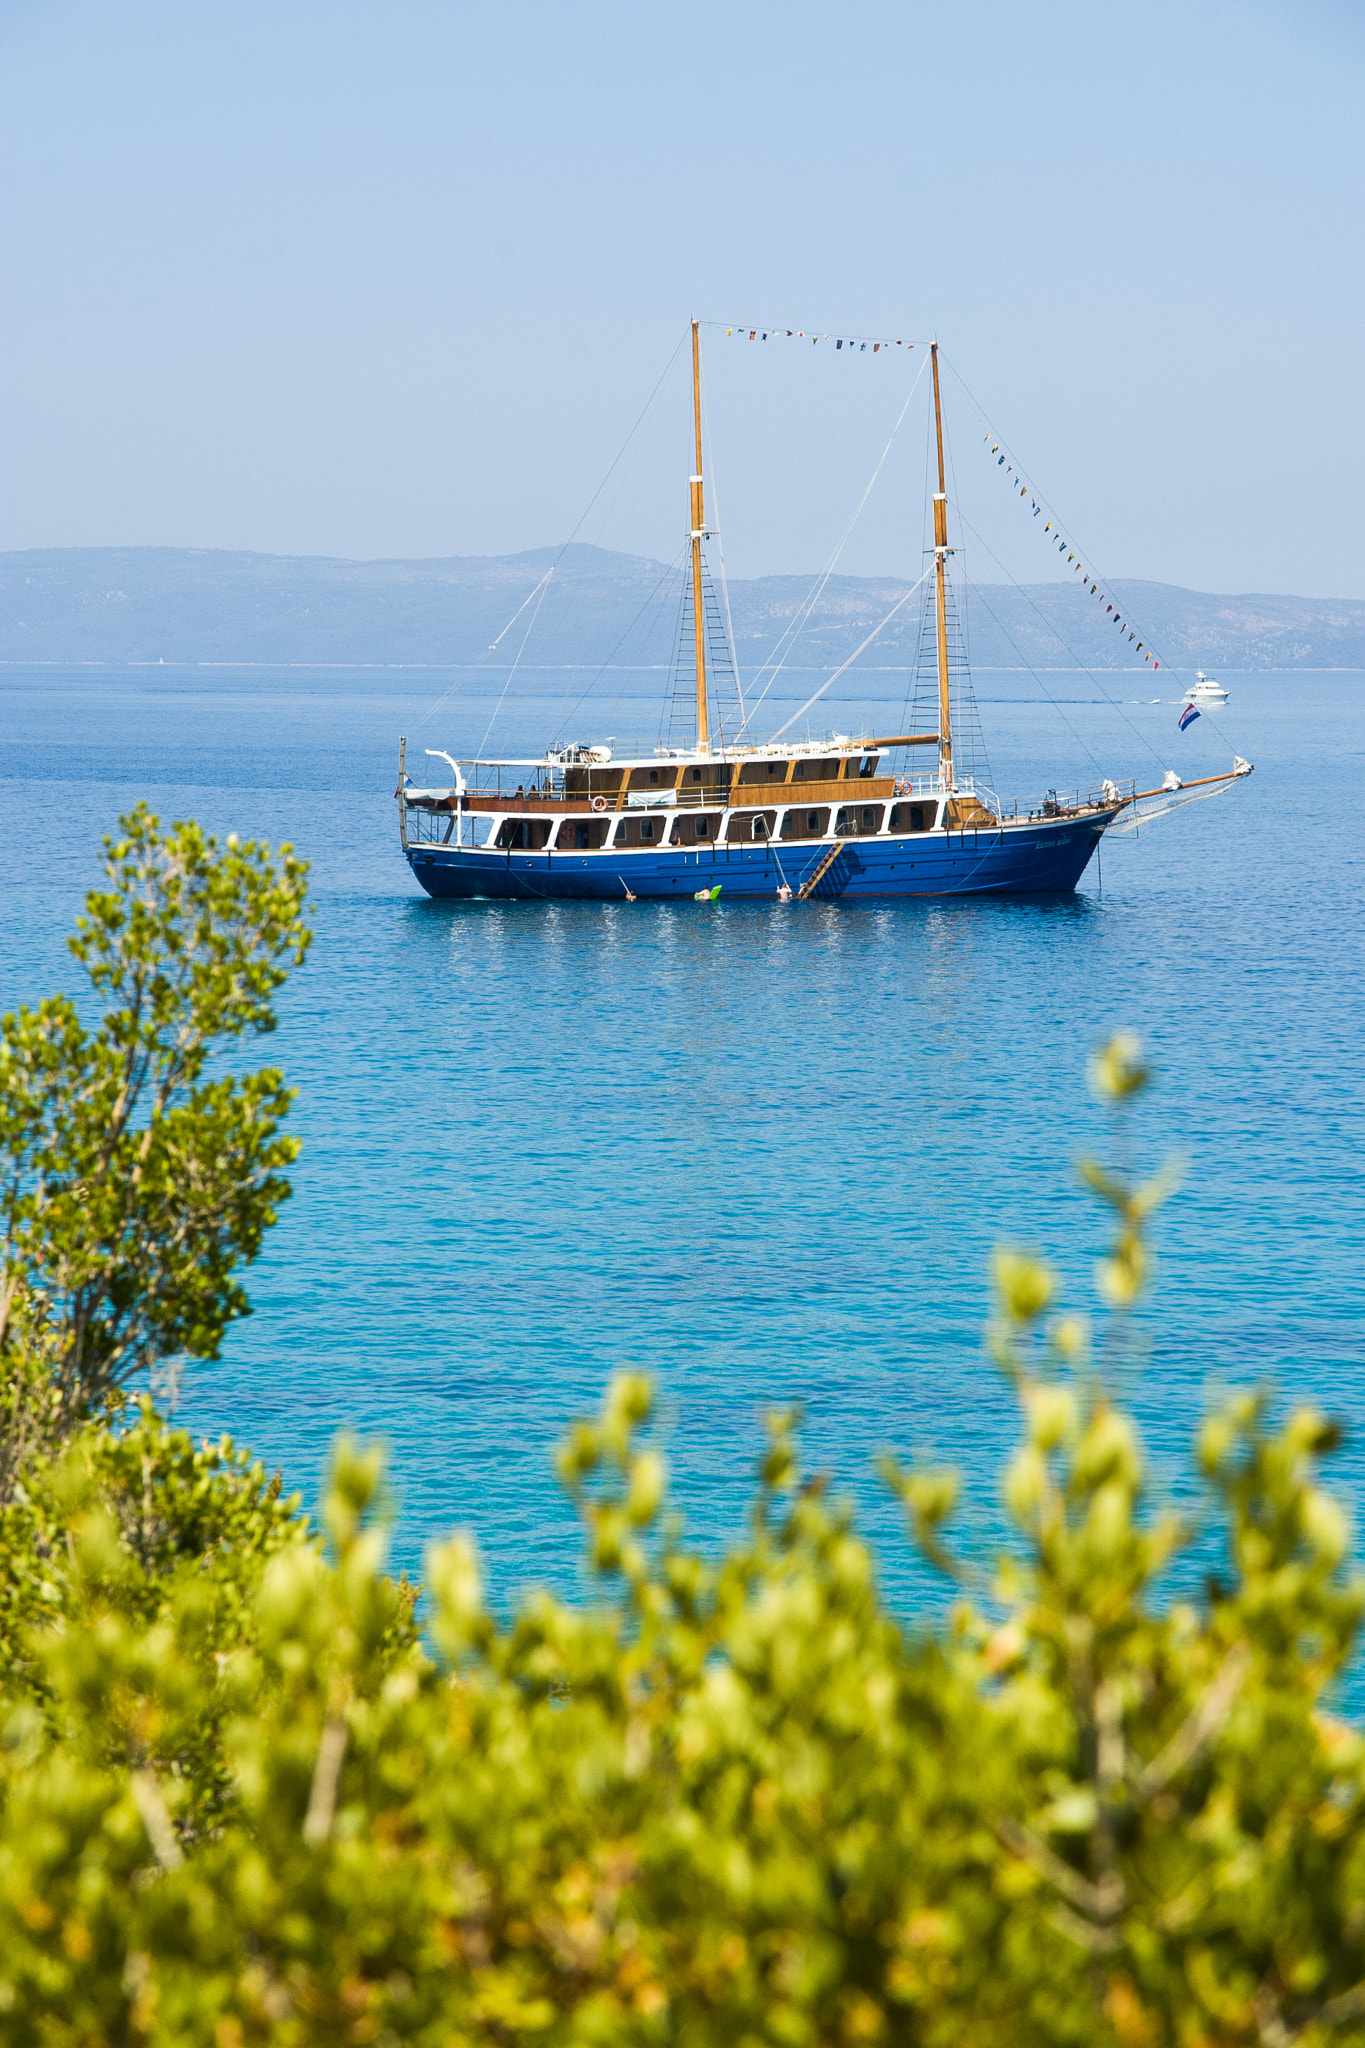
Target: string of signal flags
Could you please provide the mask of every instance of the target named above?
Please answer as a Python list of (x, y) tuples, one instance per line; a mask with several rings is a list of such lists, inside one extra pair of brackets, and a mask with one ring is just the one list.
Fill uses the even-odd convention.
[[(1087, 571), (1078, 552), (1068, 543), (1056, 521), (1045, 520), (1044, 532), (1049, 541), (1083, 579), (1083, 585), (1098, 602), (1104, 604), (1116, 627), (1126, 634), (1127, 643), (1134, 644), (1134, 651), (1144, 653), (1144, 661), (1159, 670), (1160, 662), (1154, 652), (1138, 637), (1138, 630), (1124, 615), (1120, 606), (1108, 599), (1100, 580)], [(1016, 495), (1031, 508), (1033, 519), (1042, 516), (1046, 509), (1013, 464), (1009, 462), (998, 438), (988, 431), (983, 439)]]
[(727, 338), (738, 337), (752, 342), (783, 341), (808, 341), (813, 345), (831, 343), (836, 351), (847, 350), (851, 353), (879, 353), (900, 349), (910, 353), (917, 345), (911, 342), (880, 337), (846, 336), (811, 330), (794, 330), (780, 326), (740, 323), (706, 322), (708, 326), (724, 326)]

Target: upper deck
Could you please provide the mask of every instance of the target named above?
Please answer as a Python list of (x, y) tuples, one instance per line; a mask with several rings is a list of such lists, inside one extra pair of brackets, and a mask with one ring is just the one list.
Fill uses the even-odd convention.
[[(646, 808), (758, 808), (776, 801), (843, 802), (855, 795), (866, 800), (887, 799), (896, 793), (896, 778), (884, 769), (882, 756), (892, 748), (935, 743), (936, 734), (879, 737), (836, 735), (801, 743), (720, 750), (655, 747), (651, 752), (615, 757), (607, 746), (571, 746), (536, 757), (454, 759), (449, 755), (463, 809), (552, 813), (588, 807), (598, 811)], [(410, 789), (407, 801), (419, 808), (425, 800), (450, 791)]]

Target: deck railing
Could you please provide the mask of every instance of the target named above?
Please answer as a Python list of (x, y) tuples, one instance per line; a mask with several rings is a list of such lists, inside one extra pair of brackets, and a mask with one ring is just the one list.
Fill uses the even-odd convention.
[(1019, 800), (996, 813), (1003, 819), (1043, 819), (1067, 816), (1112, 808), (1116, 802), (1130, 802), (1136, 791), (1136, 782), (1130, 778), (1120, 781), (1111, 781), (1098, 789), (1077, 789), (1068, 791), (1048, 790), (1041, 795)]

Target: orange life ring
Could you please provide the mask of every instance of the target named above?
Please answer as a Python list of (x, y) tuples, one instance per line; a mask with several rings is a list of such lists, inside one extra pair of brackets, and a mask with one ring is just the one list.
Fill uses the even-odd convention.
[(592, 799), (592, 803), (591, 808), (596, 812), (601, 812), (606, 810), (607, 806), (607, 799), (600, 795)]

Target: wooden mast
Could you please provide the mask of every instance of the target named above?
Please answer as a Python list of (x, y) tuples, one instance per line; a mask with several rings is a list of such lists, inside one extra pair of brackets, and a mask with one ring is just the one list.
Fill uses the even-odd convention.
[(942, 785), (945, 795), (955, 788), (951, 734), (946, 599), (946, 565), (948, 553), (946, 480), (937, 345), (936, 341), (931, 347), (931, 356), (938, 464), (938, 491), (933, 500), (934, 515), (939, 699), (939, 766)]
[(690, 480), (692, 571), (695, 644), (696, 742), (699, 750), (708, 750), (709, 744), (701, 544), (704, 532), (702, 437), (699, 346), (699, 323), (694, 319), (691, 324), (695, 446), (695, 471)]

